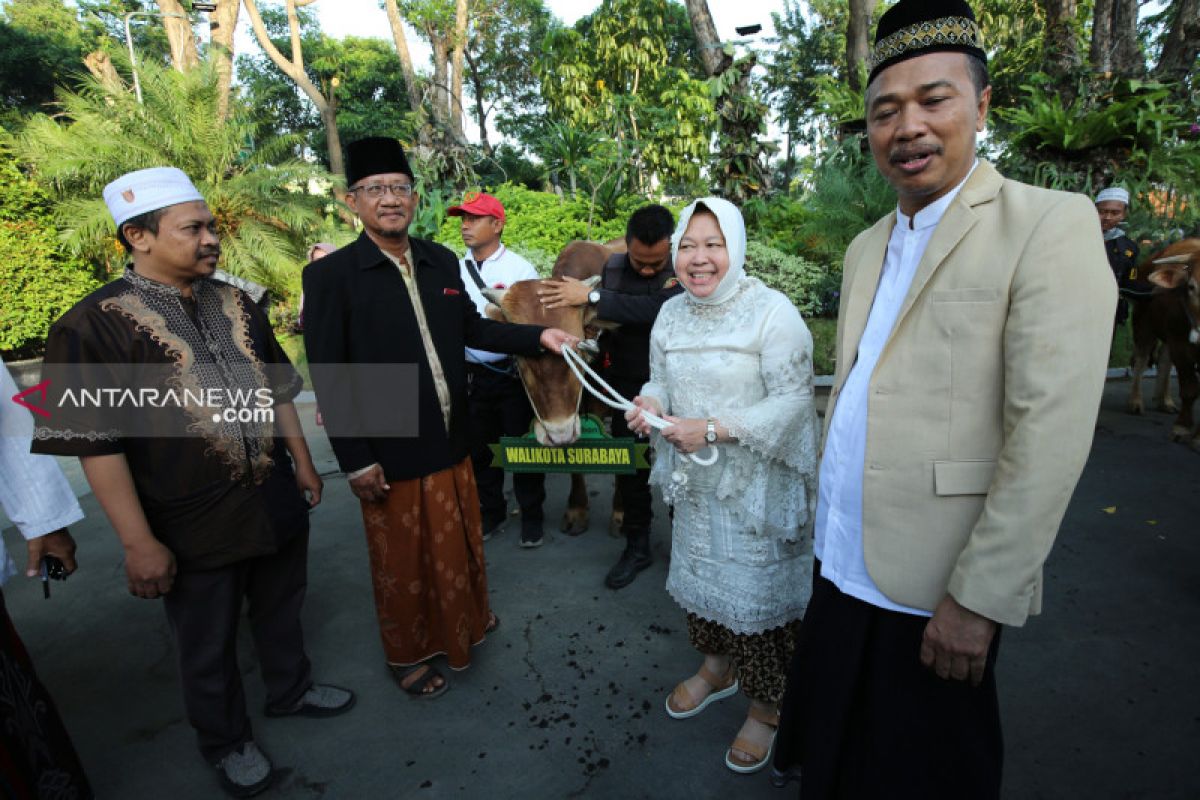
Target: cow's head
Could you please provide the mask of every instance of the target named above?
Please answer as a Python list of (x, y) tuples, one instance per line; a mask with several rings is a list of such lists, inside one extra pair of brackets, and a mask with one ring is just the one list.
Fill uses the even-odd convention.
[[(551, 353), (536, 356), (520, 356), (517, 360), (521, 378), (537, 419), (533, 425), (538, 442), (549, 447), (572, 444), (580, 434), (579, 410), (582, 394), (582, 387), (561, 356)], [(583, 339), (585, 327), (593, 322), (595, 310), (589, 306), (546, 309), (537, 293), (541, 280), (524, 280), (516, 283), (506, 289), (485, 289), (484, 294), (490, 302), (486, 310), (487, 316), (493, 320), (558, 328)], [(594, 286), (599, 280), (598, 276), (584, 282)]]
[(1193, 344), (1200, 345), (1200, 251), (1189, 253), (1173, 255), (1156, 259), (1152, 263), (1157, 267), (1147, 278), (1154, 284), (1167, 289), (1180, 289), (1186, 287), (1186, 294), (1183, 300), (1188, 317), (1189, 327), (1189, 341)]

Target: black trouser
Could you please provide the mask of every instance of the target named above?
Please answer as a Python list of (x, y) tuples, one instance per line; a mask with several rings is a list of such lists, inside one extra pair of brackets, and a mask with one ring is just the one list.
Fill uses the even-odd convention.
[[(514, 373), (497, 371), (496, 367), (468, 363), (469, 393), (468, 411), (470, 420), (472, 462), (483, 517), (502, 517), (508, 512), (503, 492), (505, 471), (491, 465), (493, 458), (489, 445), (497, 443), (501, 436), (521, 436), (528, 433), (534, 414), (520, 380)], [(513, 473), (514, 493), (523, 519), (543, 520), (544, 473)], [(506, 359), (499, 368), (512, 363)]]
[(305, 652), (300, 616), (306, 589), (308, 528), (292, 536), (276, 554), (254, 558), (213, 570), (179, 573), (170, 592), (164, 597), (164, 608), (176, 638), (184, 702), (189, 721), (196, 730), (200, 751), (211, 764), (252, 739), (236, 649), (237, 631), (244, 599), (267, 694), (268, 707), (286, 709), (295, 706), (312, 684), (310, 663)]
[[(639, 470), (633, 474), (617, 474), (616, 479), (617, 488), (621, 495), (624, 513), (621, 531), (624, 534), (649, 531), (652, 520), (652, 496), (649, 484), (650, 470)], [(644, 381), (618, 377), (614, 377), (606, 379), (624, 397), (631, 399), (640, 393)], [(637, 437), (629, 428), (622, 412), (614, 410), (612, 420), (612, 434), (615, 438), (624, 437)]]
[(818, 560), (812, 597), (804, 618), (789, 675), (773, 763), (778, 772), (801, 771), (801, 800), (830, 800), (837, 798), (893, 800), (996, 800), (1000, 795), (1003, 749), (995, 675), (1001, 630), (997, 629), (988, 654), (983, 682), (978, 688), (961, 681), (941, 679), (919, 662), (920, 646), (929, 618), (882, 609), (841, 592), (832, 582), (820, 576)]

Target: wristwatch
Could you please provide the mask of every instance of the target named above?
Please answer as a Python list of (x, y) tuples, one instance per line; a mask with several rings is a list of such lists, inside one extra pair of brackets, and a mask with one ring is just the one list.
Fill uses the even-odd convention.
[(601, 297), (600, 291), (597, 289), (593, 289), (588, 293), (587, 298), (588, 303), (593, 306), (597, 305), (600, 301)]
[(709, 444), (715, 444), (717, 440), (716, 421), (710, 417), (707, 421), (706, 426), (705, 441)]

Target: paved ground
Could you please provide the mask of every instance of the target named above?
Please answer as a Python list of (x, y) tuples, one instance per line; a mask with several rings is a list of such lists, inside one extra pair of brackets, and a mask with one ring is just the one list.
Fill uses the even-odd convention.
[[(318, 678), (355, 688), (361, 702), (350, 715), (328, 721), (262, 719), (262, 693), (250, 639), (244, 639), (243, 665), (259, 740), (281, 772), (267, 798), (782, 798), (763, 774), (744, 778), (727, 772), (721, 759), (745, 713), (745, 698), (724, 701), (691, 721), (671, 721), (661, 710), (666, 692), (696, 666), (679, 610), (664, 592), (668, 532), (660, 506), (655, 531), (656, 564), (619, 594), (602, 588), (603, 575), (620, 550), (597, 509), (589, 533), (575, 539), (553, 533), (540, 551), (519, 550), (515, 525), (487, 544), (493, 600), (504, 622), (445, 696), (432, 702), (412, 702), (395, 688), (381, 664), (357, 505), (336, 470), (323, 435), (313, 432), (319, 467), (329, 474), (325, 503), (314, 513), (306, 628)], [(1091, 459), (1049, 563), (1045, 615), (1006, 635), (998, 669), (1007, 744), (1005, 798), (1194, 798), (1200, 796), (1200, 692), (1196, 680), (1200, 643), (1200, 455), (1166, 441), (1168, 416), (1130, 417), (1120, 411), (1128, 383), (1110, 381)], [(13, 617), (61, 708), (100, 797), (187, 800), (222, 796), (196, 753), (177, 691), (173, 650), (160, 604), (132, 599), (125, 591), (120, 549), (92, 496), (81, 499), (89, 518), (75, 528), (83, 569), (45, 603), (35, 583), (17, 579), (4, 591)], [(565, 504), (566, 478), (552, 477), (548, 515), (556, 519)], [(607, 510), (609, 487), (593, 481), (595, 508)]]

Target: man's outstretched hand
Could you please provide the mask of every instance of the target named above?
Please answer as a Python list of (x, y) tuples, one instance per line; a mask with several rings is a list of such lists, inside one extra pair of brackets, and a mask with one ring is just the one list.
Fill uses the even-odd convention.
[(558, 328), (547, 328), (543, 330), (540, 339), (540, 343), (542, 347), (556, 354), (561, 354), (564, 345), (573, 347), (579, 343), (580, 338)]

